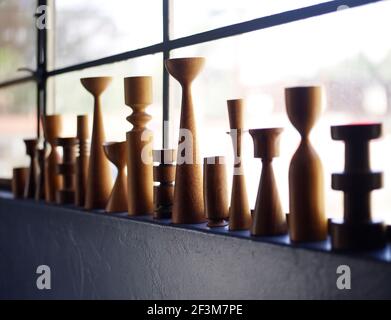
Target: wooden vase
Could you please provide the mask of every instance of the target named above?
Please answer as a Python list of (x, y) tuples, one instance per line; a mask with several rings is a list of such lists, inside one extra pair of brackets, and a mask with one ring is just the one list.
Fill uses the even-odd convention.
[(127, 182), (125, 170), (126, 168), (126, 141), (121, 142), (107, 142), (103, 144), (104, 151), (108, 159), (116, 166), (117, 170), (117, 176), (106, 207), (105, 211), (109, 213), (116, 212), (125, 212), (128, 210), (127, 193)]
[(226, 226), (228, 223), (224, 220), (228, 219), (229, 213), (229, 206), (227, 184), (226, 173), (225, 158), (221, 156), (217, 156), (213, 157), (204, 158), (204, 204), (206, 216), (208, 220), (208, 227), (219, 227)]
[(244, 123), (243, 119), (244, 107), (244, 103), (242, 99), (237, 99), (233, 100), (228, 100), (227, 103), (230, 126), (230, 135), (232, 140), (234, 152), (234, 171), (232, 184), (231, 201), (229, 213), (229, 230), (246, 230), (250, 228), (251, 224), (251, 212), (249, 207), (247, 191), (242, 159), (242, 136), (244, 132)]
[(254, 145), (254, 157), (262, 159), (262, 170), (253, 217), (251, 231), (251, 235), (262, 236), (271, 236), (285, 234), (287, 231), (287, 227), (285, 215), (283, 212), (273, 170), (272, 162), (273, 158), (279, 156), (279, 143), (280, 135), (283, 130), (282, 128), (269, 128), (265, 129), (256, 129), (248, 130), (253, 139)]
[(16, 167), (18, 168), (13, 168), (13, 172), (11, 186), (12, 192), (15, 199), (20, 199), (24, 197), (24, 193), (26, 182), (28, 178), (29, 172), (29, 168), (27, 167)]
[(285, 89), (286, 108), (289, 119), (293, 125), (301, 135), (301, 141), (296, 151), (291, 160), (289, 168), (289, 206), (290, 210), (289, 219), (289, 233), (292, 242), (321, 241), (327, 239), (327, 219), (325, 214), (323, 170), (321, 161), (315, 150), (312, 146), (309, 139), (310, 132), (318, 119), (321, 112), (322, 91), (321, 87), (294, 87)]
[(91, 78), (82, 78), (81, 82), (85, 89), (93, 95), (94, 99), (94, 109), (92, 133), (88, 171), (85, 201), (85, 209), (89, 210), (94, 209), (104, 209), (109, 198), (112, 186), (112, 178), (109, 165), (109, 162), (104, 153), (102, 145), (105, 140), (104, 126), (103, 121), (101, 107), (100, 97), (102, 93), (112, 81), (112, 77), (95, 77)]
[(56, 173), (56, 168), (57, 164), (61, 162), (61, 158), (57, 151), (55, 142), (56, 138), (60, 137), (62, 132), (62, 116), (57, 114), (53, 115), (46, 115), (41, 118), (44, 134), (46, 142), (49, 147), (49, 153), (45, 160), (45, 200), (48, 202), (56, 202), (56, 196), (57, 192), (60, 188), (62, 183), (62, 177)]
[(84, 207), (85, 203), (85, 196), (87, 183), (88, 173), (89, 152), (88, 149), (89, 129), (88, 122), (88, 115), (77, 115), (77, 134), (78, 144), (76, 160), (76, 165), (75, 172), (76, 176), (75, 197), (75, 205), (80, 207)]
[(201, 57), (188, 58), (170, 59), (165, 61), (166, 69), (179, 83), (182, 89), (181, 116), (180, 117), (180, 138), (178, 144), (177, 164), (176, 169), (175, 180), (174, 201), (172, 215), (172, 222), (175, 224), (184, 224), (201, 223), (207, 220), (204, 213), (203, 194), (203, 187), (202, 166), (198, 146), (195, 117), (194, 114), (191, 90), (191, 85), (204, 66), (205, 59)]
[(34, 198), (35, 196), (36, 184), (36, 159), (35, 161), (36, 153), (36, 148), (38, 143), (38, 139), (25, 139), (24, 141), (26, 148), (26, 152), (30, 159), (29, 172), (25, 186), (24, 194), (24, 198)]
[(124, 79), (125, 104), (132, 108), (133, 112), (127, 119), (133, 126), (132, 130), (126, 133), (127, 152), (128, 188), (128, 213), (130, 216), (147, 215), (152, 215), (154, 211), (153, 200), (153, 162), (152, 158), (153, 136), (151, 131), (146, 128), (146, 123), (151, 120), (151, 116), (145, 112), (146, 107), (152, 103), (152, 77), (144, 76), (139, 77), (129, 77)]

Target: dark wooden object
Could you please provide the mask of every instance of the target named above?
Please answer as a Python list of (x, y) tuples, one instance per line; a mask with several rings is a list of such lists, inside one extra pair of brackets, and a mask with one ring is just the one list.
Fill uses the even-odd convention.
[(88, 147), (89, 132), (88, 121), (88, 115), (77, 115), (77, 134), (78, 144), (76, 160), (76, 165), (75, 172), (76, 176), (75, 197), (75, 205), (80, 207), (84, 207), (85, 203), (85, 196), (87, 183), (88, 173), (89, 152)]
[(35, 196), (36, 184), (36, 163), (35, 159), (36, 155), (36, 148), (38, 143), (38, 139), (25, 139), (24, 141), (26, 148), (26, 152), (30, 159), (29, 172), (25, 186), (24, 194), (24, 198), (34, 198)]

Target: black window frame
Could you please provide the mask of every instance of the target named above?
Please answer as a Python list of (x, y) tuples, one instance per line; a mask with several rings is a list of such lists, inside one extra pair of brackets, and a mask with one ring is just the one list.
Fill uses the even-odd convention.
[[(39, 120), (42, 115), (46, 115), (47, 111), (47, 80), (51, 77), (72, 72), (122, 61), (153, 54), (163, 53), (163, 59), (162, 63), (163, 73), (163, 83), (162, 88), (163, 96), (163, 123), (170, 120), (169, 97), (169, 75), (164, 66), (164, 61), (169, 58), (172, 50), (247, 33), (293, 22), (335, 12), (342, 6), (347, 10), (352, 8), (382, 1), (384, 0), (334, 0), (258, 18), (217, 28), (183, 37), (174, 39), (170, 39), (170, 16), (172, 5), (171, 0), (162, 0), (162, 12), (163, 16), (162, 23), (163, 40), (159, 43), (109, 56), (52, 70), (47, 70), (47, 63), (48, 59), (47, 50), (47, 30), (37, 28), (36, 58), (37, 58), (36, 70), (32, 70), (32, 75), (16, 79), (12, 79), (0, 83), (0, 89), (16, 85), (30, 81), (35, 81), (37, 90), (37, 101), (36, 112), (37, 130), (36, 134), (37, 138), (41, 138), (42, 136)], [(163, 139), (162, 144), (163, 148), (168, 147), (169, 143), (168, 130), (166, 131), (163, 125)], [(37, 0), (37, 7), (48, 5), (48, 0)], [(34, 14), (38, 18), (39, 14)]]

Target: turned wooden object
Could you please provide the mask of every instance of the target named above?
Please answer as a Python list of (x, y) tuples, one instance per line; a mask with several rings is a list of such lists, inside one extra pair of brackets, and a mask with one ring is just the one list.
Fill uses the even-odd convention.
[(60, 188), (62, 183), (62, 177), (57, 173), (56, 169), (57, 165), (62, 160), (56, 148), (55, 139), (61, 136), (62, 130), (62, 116), (57, 114), (53, 115), (46, 115), (41, 118), (46, 143), (49, 148), (49, 153), (45, 160), (45, 200), (48, 202), (56, 202), (56, 196), (57, 192)]
[(130, 216), (145, 215), (152, 215), (154, 211), (153, 200), (153, 163), (152, 156), (153, 136), (151, 131), (146, 128), (146, 124), (150, 121), (151, 116), (145, 112), (146, 107), (152, 103), (153, 96), (152, 93), (152, 77), (144, 76), (138, 77), (129, 77), (124, 79), (125, 104), (132, 108), (133, 112), (127, 119), (133, 126), (132, 130), (127, 132), (126, 136), (127, 150), (128, 194), (128, 213)]
[(103, 144), (104, 151), (108, 159), (116, 166), (117, 170), (117, 176), (106, 207), (105, 211), (109, 213), (116, 212), (125, 212), (128, 210), (127, 193), (127, 182), (125, 170), (126, 168), (126, 141), (121, 142), (107, 142)]
[(291, 160), (289, 168), (289, 206), (290, 210), (289, 219), (289, 232), (291, 241), (296, 242), (319, 241), (327, 239), (327, 219), (325, 214), (323, 170), (321, 160), (310, 142), (309, 136), (312, 129), (319, 117), (321, 112), (322, 92), (321, 87), (294, 87), (285, 89), (285, 94), (286, 108), (289, 119), (293, 125), (301, 135), (301, 141), (296, 151)]
[(204, 201), (205, 213), (208, 220), (208, 227), (219, 227), (226, 226), (228, 223), (224, 220), (228, 219), (229, 213), (229, 207), (226, 172), (225, 158), (221, 156), (216, 156), (214, 157), (210, 157), (204, 158)]
[(67, 137), (65, 138), (56, 138), (56, 145), (63, 148), (63, 162), (58, 164), (57, 165), (57, 173), (63, 176), (63, 184), (61, 189), (57, 191), (57, 204), (74, 204), (75, 198), (75, 169), (76, 151), (76, 147), (78, 142), (77, 138), (73, 137)]
[(104, 125), (102, 115), (100, 98), (102, 93), (112, 81), (112, 77), (94, 77), (92, 78), (84, 78), (80, 79), (84, 88), (92, 94), (94, 98), (94, 106), (93, 123), (91, 141), (90, 154), (88, 168), (87, 182), (85, 198), (85, 209), (104, 209), (109, 198), (112, 186), (112, 179), (109, 162), (104, 153), (102, 146), (105, 140)]
[(153, 150), (153, 160), (156, 164), (153, 168), (153, 175), (155, 184), (154, 189), (154, 219), (168, 219), (172, 217), (172, 210), (174, 194), (175, 166), (176, 151), (172, 149), (164, 149), (162, 150)]
[(249, 207), (247, 191), (242, 159), (242, 136), (244, 132), (244, 123), (243, 119), (244, 109), (244, 103), (242, 99), (237, 99), (233, 100), (228, 100), (227, 103), (230, 127), (230, 135), (232, 140), (234, 153), (234, 169), (231, 196), (231, 202), (229, 212), (229, 230), (246, 230), (250, 228), (251, 224), (251, 212)]
[(344, 191), (344, 214), (342, 222), (332, 218), (330, 225), (332, 245), (333, 249), (338, 250), (361, 250), (378, 249), (386, 246), (386, 227), (384, 223), (380, 221), (373, 221), (371, 213), (371, 192), (382, 187), (382, 172), (372, 172), (370, 168), (370, 156), (369, 141), (381, 137), (382, 125), (379, 123), (372, 124), (364, 124), (333, 126), (331, 128), (331, 133), (332, 139), (345, 141), (345, 167), (343, 173), (336, 173), (332, 174), (332, 189)]
[(252, 218), (251, 234), (258, 236), (270, 236), (284, 234), (287, 232), (286, 218), (283, 212), (273, 170), (272, 162), (273, 158), (279, 156), (279, 145), (280, 135), (283, 130), (282, 128), (268, 128), (266, 129), (251, 129), (249, 132), (253, 139), (254, 147), (254, 157), (262, 159), (262, 170), (254, 212)]
[(26, 182), (28, 178), (29, 172), (29, 168), (27, 167), (15, 167), (17, 168), (13, 168), (13, 172), (11, 186), (12, 192), (15, 199), (20, 199), (24, 197), (24, 193)]
[(38, 143), (38, 139), (25, 139), (24, 141), (26, 148), (26, 152), (30, 159), (29, 172), (25, 186), (24, 194), (24, 198), (34, 198), (35, 196), (36, 184), (36, 159), (35, 161), (36, 153), (36, 148)]
[(85, 196), (87, 183), (88, 167), (89, 156), (88, 143), (89, 136), (88, 115), (77, 115), (77, 134), (78, 144), (76, 160), (76, 165), (75, 172), (76, 176), (75, 197), (75, 205), (77, 206), (84, 207), (85, 203)]
[(195, 119), (192, 100), (191, 85), (204, 66), (205, 59), (201, 57), (196, 57), (192, 58), (187, 58), (169, 59), (165, 61), (166, 70), (180, 83), (182, 90), (181, 114), (180, 118), (179, 135), (175, 181), (174, 200), (172, 215), (172, 222), (175, 224), (184, 224), (201, 223), (207, 220), (204, 213), (203, 192), (203, 186), (202, 165), (199, 152)]
[(47, 153), (46, 149), (42, 148), (38, 149), (36, 149), (36, 155), (35, 159), (36, 163), (36, 185), (35, 196), (35, 200), (45, 200), (45, 194), (46, 196), (45, 187), (45, 162)]

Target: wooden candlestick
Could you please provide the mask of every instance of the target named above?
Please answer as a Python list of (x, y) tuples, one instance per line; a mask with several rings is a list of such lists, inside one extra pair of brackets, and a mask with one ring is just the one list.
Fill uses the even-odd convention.
[(18, 167), (13, 169), (12, 181), (11, 186), (13, 195), (15, 199), (20, 199), (24, 197), (24, 193), (26, 182), (28, 178), (29, 172), (29, 168), (27, 167)]
[(274, 175), (272, 163), (273, 158), (279, 156), (279, 143), (280, 135), (283, 130), (282, 128), (270, 128), (266, 129), (256, 129), (248, 130), (253, 139), (254, 145), (254, 157), (262, 159), (262, 170), (254, 212), (251, 230), (251, 235), (262, 236), (270, 236), (284, 234), (287, 232), (287, 228), (285, 214), (283, 213), (278, 191)]
[(154, 180), (156, 184), (154, 187), (154, 219), (167, 219), (171, 218), (172, 214), (172, 210), (174, 194), (175, 166), (176, 151), (172, 149), (166, 149), (162, 150), (153, 150), (153, 161), (159, 164), (154, 166), (153, 171)]
[(36, 155), (35, 159), (36, 163), (36, 185), (35, 196), (35, 200), (45, 200), (45, 167), (46, 153), (47, 155), (46, 149), (41, 148), (43, 149), (36, 149)]
[(190, 58), (169, 59), (165, 61), (166, 69), (180, 84), (182, 88), (181, 117), (180, 115), (180, 138), (178, 144), (177, 164), (176, 168), (174, 198), (172, 217), (173, 224), (185, 224), (200, 223), (206, 220), (204, 212), (203, 195), (203, 187), (202, 166), (199, 153), (196, 128), (191, 91), (191, 85), (193, 81), (203, 68), (205, 59), (200, 57)]
[(213, 157), (204, 158), (204, 204), (206, 216), (208, 219), (208, 227), (221, 227), (229, 224), (224, 220), (229, 218), (229, 209), (227, 185), (225, 161), (225, 158), (220, 156)]
[(73, 137), (67, 137), (65, 138), (56, 138), (56, 145), (62, 147), (63, 147), (63, 162), (57, 165), (57, 173), (63, 176), (63, 184), (62, 189), (57, 191), (57, 204), (74, 204), (75, 198), (75, 170), (76, 150), (76, 146), (78, 142), (77, 138)]
[(132, 216), (143, 215), (152, 215), (154, 210), (153, 203), (153, 163), (152, 156), (153, 136), (151, 131), (146, 128), (146, 123), (151, 120), (151, 116), (145, 112), (146, 107), (152, 103), (152, 77), (142, 76), (140, 77), (129, 77), (124, 79), (125, 100), (125, 104), (132, 108), (133, 112), (127, 119), (133, 126), (132, 130), (126, 133), (127, 149), (128, 190), (128, 214)]
[(30, 159), (29, 172), (25, 187), (24, 194), (24, 198), (34, 198), (35, 194), (36, 184), (36, 163), (35, 159), (36, 153), (36, 148), (38, 143), (38, 139), (25, 139), (24, 141), (26, 148), (26, 152)]
[(343, 221), (331, 220), (330, 226), (332, 243), (333, 250), (361, 250), (378, 249), (386, 246), (386, 227), (384, 223), (380, 221), (373, 221), (371, 215), (371, 204), (370, 195), (371, 191), (382, 188), (382, 172), (372, 172), (370, 168), (369, 141), (380, 137), (382, 128), (380, 123), (366, 124), (331, 126), (331, 135), (334, 140), (341, 140), (345, 142), (345, 165), (344, 172), (340, 173), (336, 173), (332, 175), (332, 189), (344, 191), (344, 216)]
[(49, 153), (45, 160), (45, 200), (48, 202), (56, 202), (56, 195), (62, 183), (62, 177), (56, 173), (56, 168), (57, 164), (61, 162), (61, 158), (57, 151), (55, 143), (56, 138), (60, 137), (62, 130), (62, 116), (57, 114), (53, 115), (46, 115), (41, 118), (44, 134), (46, 142), (49, 147)]
[(296, 151), (291, 160), (289, 170), (289, 205), (290, 209), (289, 220), (289, 230), (291, 241), (295, 242), (320, 241), (327, 239), (327, 219), (325, 214), (323, 170), (321, 161), (315, 150), (310, 143), (309, 136), (311, 130), (318, 119), (321, 112), (322, 91), (321, 87), (296, 87), (285, 89), (286, 108), (289, 119), (293, 125), (301, 135), (301, 141)]
[(102, 93), (112, 81), (112, 77), (95, 77), (91, 78), (82, 78), (81, 82), (85, 89), (93, 95), (94, 99), (94, 109), (92, 133), (90, 153), (88, 169), (87, 183), (85, 199), (85, 210), (105, 208), (111, 191), (112, 183), (112, 178), (110, 170), (109, 162), (104, 153), (102, 145), (105, 140), (104, 126), (103, 122), (100, 99)]
[(242, 149), (243, 122), (244, 104), (242, 99), (237, 99), (233, 100), (228, 100), (227, 103), (230, 126), (230, 131), (229, 133), (232, 139), (234, 154), (234, 172), (232, 184), (231, 203), (229, 213), (229, 230), (246, 230), (250, 228), (251, 224), (251, 214), (249, 206), (244, 172), (241, 153)]
[(109, 213), (114, 212), (123, 212), (128, 210), (127, 193), (127, 182), (125, 170), (126, 166), (126, 141), (121, 142), (107, 142), (103, 144), (104, 151), (108, 159), (116, 166), (117, 170), (117, 176), (106, 207), (105, 211)]
[(88, 173), (88, 163), (89, 159), (88, 152), (89, 154), (88, 147), (89, 130), (88, 121), (88, 115), (77, 115), (77, 137), (79, 142), (78, 144), (76, 162), (76, 169), (75, 167), (76, 175), (75, 200), (75, 205), (77, 206), (84, 207), (85, 203), (85, 196), (87, 183)]

